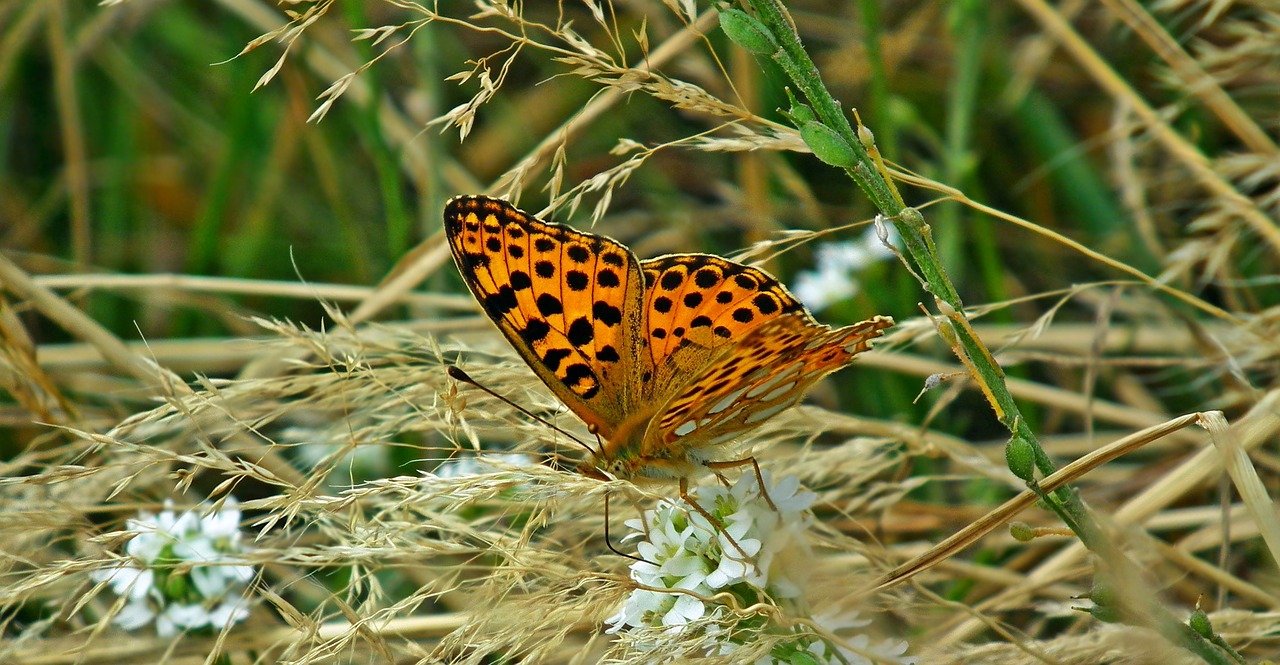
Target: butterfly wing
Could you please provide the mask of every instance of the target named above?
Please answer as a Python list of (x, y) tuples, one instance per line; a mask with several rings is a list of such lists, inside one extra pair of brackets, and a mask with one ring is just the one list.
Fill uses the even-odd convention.
[(656, 401), (658, 406), (668, 401), (678, 389), (716, 357), (719, 349), (742, 340), (752, 329), (771, 319), (806, 309), (776, 279), (764, 271), (715, 256), (702, 254), (675, 254), (640, 262), (646, 285), (644, 301), (648, 363), (654, 367), (655, 378), (645, 386), (647, 398)]
[(644, 455), (660, 459), (700, 459), (697, 449), (721, 445), (798, 402), (812, 385), (830, 373), (850, 363), (894, 322), (889, 317), (878, 317), (850, 326), (834, 330), (816, 322), (804, 311), (774, 317), (757, 326), (738, 342), (717, 355), (662, 408), (653, 419), (644, 440)]
[(641, 348), (643, 277), (635, 256), (625, 247), (610, 239), (545, 222), (501, 200), (479, 196), (459, 196), (447, 202), (444, 213), (445, 230), (458, 270), (483, 309), (525, 361), (561, 401), (606, 440), (637, 402), (638, 381), (629, 374), (638, 370)]

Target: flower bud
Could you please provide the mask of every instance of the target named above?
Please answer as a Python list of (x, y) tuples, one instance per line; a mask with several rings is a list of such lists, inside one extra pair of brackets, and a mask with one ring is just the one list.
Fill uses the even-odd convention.
[(721, 27), (730, 40), (753, 54), (762, 55), (771, 55), (779, 50), (778, 44), (766, 27), (752, 16), (736, 8), (725, 8), (720, 11), (720, 23)]
[(1188, 624), (1196, 633), (1202, 637), (1209, 639), (1213, 638), (1213, 627), (1206, 613), (1202, 610), (1197, 608), (1190, 617)]
[(1016, 521), (1010, 523), (1009, 527), (1011, 536), (1020, 542), (1029, 542), (1036, 537), (1035, 529), (1024, 522)]
[(1034, 452), (1031, 444), (1023, 437), (1016, 434), (1007, 442), (1005, 450), (1006, 461), (1010, 470), (1019, 478), (1024, 481), (1029, 482), (1034, 479)]
[(784, 111), (779, 109), (781, 113), (791, 121), (798, 128), (802, 127), (816, 120), (816, 116), (810, 107), (796, 98), (790, 87), (784, 88), (790, 103), (790, 108)]
[(801, 138), (812, 151), (815, 156), (825, 163), (842, 168), (851, 168), (857, 164), (857, 154), (847, 141), (836, 132), (820, 122), (810, 122), (801, 126), (800, 130)]

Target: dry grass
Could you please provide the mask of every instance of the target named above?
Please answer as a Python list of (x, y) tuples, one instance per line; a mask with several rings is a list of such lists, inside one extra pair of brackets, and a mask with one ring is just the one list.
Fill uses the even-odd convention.
[[(703, 654), (710, 640), (689, 634), (606, 635), (601, 625), (636, 585), (604, 539), (620, 540), (627, 521), (676, 491), (674, 485), (592, 481), (570, 471), (579, 451), (561, 434), (444, 375), (457, 362), (481, 382), (588, 441), (591, 435), (537, 383), (459, 286), (438, 226), (439, 203), (450, 194), (482, 192), (549, 204), (557, 217), (624, 239), (642, 258), (674, 250), (762, 256), (783, 276), (805, 267), (813, 243), (842, 238), (875, 213), (815, 159), (778, 114), (781, 82), (723, 40), (713, 10), (688, 3), (451, 8), (388, 0), (339, 19), (334, 2), (298, 4), (288, 25), (270, 4), (236, 0), (219, 8), (267, 35), (216, 71), (265, 70), (254, 100), (289, 91), (268, 145), (238, 148), (258, 158), (243, 199), (224, 190), (207, 208), (236, 208), (237, 224), (191, 230), (193, 268), (163, 263), (164, 237), (115, 265), (106, 250), (134, 236), (112, 237), (92, 137), (105, 130), (78, 111), (77, 71), (88, 58), (116, 81), (132, 81), (179, 126), (188, 169), (234, 136), (194, 97), (170, 96), (106, 35), (112, 27), (180, 11), (136, 0), (83, 15), (58, 3), (0, 3), (0, 84), (8, 84), (35, 36), (46, 34), (62, 161), (52, 186), (0, 179), (0, 380), (4, 434), (0, 496), (0, 661), (16, 663), (169, 662), (638, 662)], [(839, 99), (859, 108), (910, 201), (922, 209), (982, 337), (1009, 373), (1009, 388), (1114, 542), (1146, 573), (1114, 588), (1161, 604), (1181, 620), (1203, 607), (1218, 635), (1252, 662), (1280, 658), (1280, 531), (1273, 496), (1277, 490), (1276, 274), (1280, 273), (1277, 9), (1264, 3), (1020, 3), (966, 12), (929, 3), (888, 9), (875, 26), (882, 54), (869, 53), (853, 19), (820, 5), (792, 7), (798, 27)], [(1201, 663), (1149, 629), (1101, 621), (1080, 610), (1096, 580), (1092, 557), (1004, 466), (1004, 433), (916, 304), (925, 298), (904, 265), (871, 268), (875, 287), (818, 317), (834, 323), (888, 313), (900, 323), (875, 351), (742, 441), (774, 475), (794, 474), (816, 494), (815, 564), (803, 612), (766, 603), (730, 609), (745, 620), (825, 630), (812, 616), (857, 612), (871, 641), (906, 640), (921, 663)], [(122, 633), (110, 621), (124, 603), (91, 576), (123, 551), (125, 520), (170, 501), (189, 509), (234, 495), (241, 503), (255, 567), (252, 619), (221, 633), (166, 638)], [(322, 215), (358, 218), (373, 191), (400, 237), (387, 230), (384, 261)], [(443, 461), (477, 452), (527, 455), (546, 464), (497, 463), (486, 474), (434, 475)], [(998, 52), (947, 28), (946, 13), (976, 31), (1003, 12), (1018, 13)], [(129, 196), (163, 208), (182, 198), (172, 183), (138, 179)], [(217, 323), (216, 334), (190, 334), (183, 318)], [(274, 233), (296, 241), (295, 257), (270, 249)], [(133, 320), (110, 322), (120, 301), (136, 303)], [(338, 268), (325, 264), (331, 248), (356, 255)], [(1008, 522), (1027, 522), (1035, 537), (1012, 538)], [(351, 124), (359, 140), (317, 138)], [(295, 193), (287, 176), (298, 162), (309, 166)], [(387, 27), (348, 34), (343, 20)], [(233, 264), (236, 248), (253, 246), (252, 258)], [(167, 178), (149, 153), (142, 170)]]

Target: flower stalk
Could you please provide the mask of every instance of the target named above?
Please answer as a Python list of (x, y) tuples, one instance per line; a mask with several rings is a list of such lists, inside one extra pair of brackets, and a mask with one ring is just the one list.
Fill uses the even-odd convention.
[[(756, 38), (757, 43), (776, 43), (778, 47), (771, 55), (802, 94), (811, 115), (828, 129), (821, 132), (808, 131), (811, 136), (821, 135), (823, 152), (842, 155), (845, 148), (854, 161), (852, 166), (841, 165), (883, 215), (897, 229), (924, 289), (934, 296), (935, 307), (942, 313), (935, 321), (940, 333), (969, 371), (1004, 426), (1010, 431), (1021, 459), (1029, 458), (1041, 478), (1057, 470), (1027, 423), (1007, 387), (1002, 369), (969, 325), (962, 302), (937, 254), (929, 226), (919, 211), (905, 204), (877, 152), (870, 132), (856, 132), (838, 102), (831, 96), (803, 45), (782, 0), (744, 0), (754, 16), (753, 29), (767, 31), (767, 38)], [(1040, 490), (1035, 474), (1028, 473), (1024, 466), (1022, 478), (1104, 564), (1117, 576), (1138, 579), (1138, 569), (1107, 537), (1072, 487), (1064, 486), (1049, 494)], [(1136, 611), (1128, 616), (1143, 616), (1149, 624), (1209, 663), (1229, 663), (1229, 659), (1209, 642), (1199, 637), (1155, 603), (1131, 598)], [(845, 143), (840, 150), (834, 150), (829, 144), (834, 139)]]

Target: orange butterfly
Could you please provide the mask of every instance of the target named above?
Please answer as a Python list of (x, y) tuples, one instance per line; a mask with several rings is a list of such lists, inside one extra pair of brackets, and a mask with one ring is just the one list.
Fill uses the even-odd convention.
[(618, 241), (540, 220), (499, 199), (462, 195), (447, 202), (444, 213), (445, 230), (459, 271), (480, 305), (534, 372), (604, 443), (578, 471), (595, 478), (678, 478), (683, 482), (700, 468), (741, 464), (711, 461), (716, 449), (799, 401), (813, 383), (848, 364), (894, 321), (881, 316), (836, 330), (816, 322), (806, 308), (767, 272), (707, 254), (676, 254), (640, 261)]

